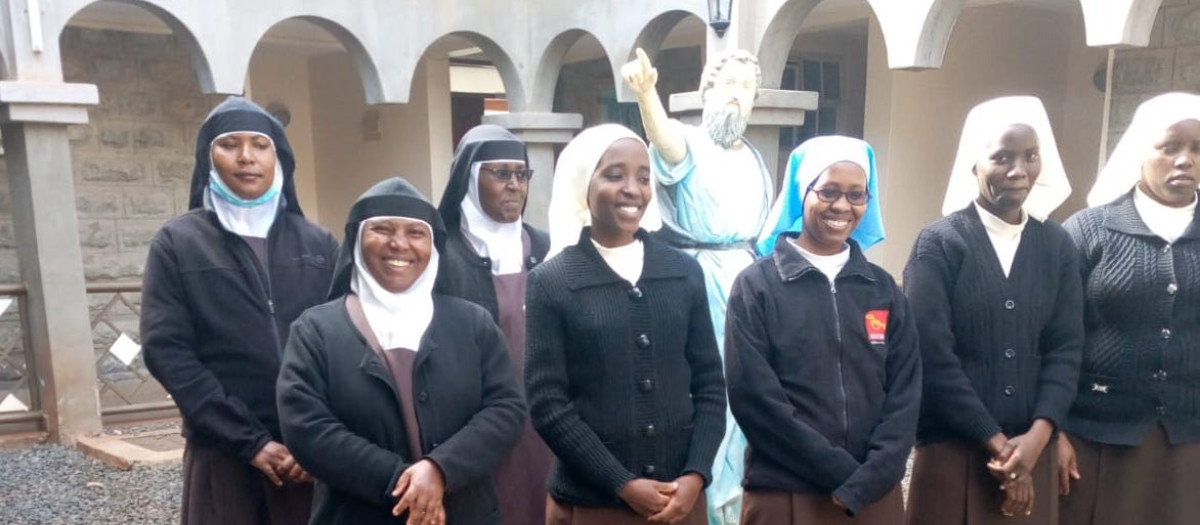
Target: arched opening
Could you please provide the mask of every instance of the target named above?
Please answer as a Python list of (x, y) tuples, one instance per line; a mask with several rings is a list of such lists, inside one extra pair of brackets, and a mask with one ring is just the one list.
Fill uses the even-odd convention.
[[(814, 92), (818, 94), (818, 108), (806, 110), (803, 125), (780, 127), (778, 143), (778, 173), (783, 174), (790, 152), (802, 142), (816, 136), (829, 135), (863, 136), (868, 48), (868, 27), (873, 16), (865, 0), (857, 0), (852, 2), (824, 3), (808, 11), (796, 8), (781, 11), (777, 16), (791, 17), (795, 31), (786, 49), (764, 41), (764, 58), (760, 58), (764, 85), (773, 85), (785, 90)], [(771, 75), (779, 56), (784, 56), (782, 69)], [(771, 26), (780, 25), (784, 20), (776, 17)]]
[(413, 101), (424, 93), (427, 109), (424, 140), (430, 156), (420, 172), (429, 188), (428, 194), (435, 204), (440, 200), (447, 181), (454, 150), (462, 136), (472, 128), (480, 124), (485, 115), (524, 111), (526, 102), (522, 85), (515, 66), (508, 53), (488, 37), (474, 32), (456, 32), (442, 36), (429, 44), (422, 55), (413, 78)]
[(584, 127), (605, 123), (619, 123), (642, 134), (642, 123), (638, 107), (619, 74), (620, 66), (635, 57), (634, 50), (642, 46), (658, 73), (657, 90), (666, 107), (669, 103), (670, 94), (693, 91), (697, 88), (705, 56), (705, 22), (693, 14), (682, 11), (671, 11), (654, 18), (642, 30), (623, 56), (609, 57), (597, 39), (590, 34), (579, 30), (563, 33), (555, 41), (565, 43), (561, 67), (557, 76), (553, 108), (555, 112), (583, 114)]
[(295, 17), (278, 22), (263, 34), (250, 57), (245, 95), (283, 121), (296, 158), (295, 180), (298, 200), (306, 215), (337, 235), (341, 233), (346, 214), (358, 195), (395, 168), (396, 164), (387, 154), (395, 148), (389, 135), (386, 142), (381, 131), (368, 125), (379, 125), (369, 117), (383, 106), (372, 106), (369, 101), (380, 93), (379, 77), (373, 62), (356, 38), (341, 26), (327, 20), (313, 17)]
[[(97, 85), (100, 104), (89, 109), (89, 124), (69, 127), (80, 240), (89, 300), (101, 406), (106, 422), (130, 413), (138, 417), (173, 409), (169, 398), (145, 368), (138, 343), (138, 294), (144, 262), (153, 235), (166, 220), (186, 211), (196, 128), (220, 97), (203, 94), (205, 84), (212, 84), (208, 64), (194, 38), (179, 20), (162, 8), (146, 2), (95, 2), (74, 14), (58, 36), (64, 81)], [(0, 266), (16, 272), (17, 264)], [(0, 229), (12, 231), (8, 223)]]

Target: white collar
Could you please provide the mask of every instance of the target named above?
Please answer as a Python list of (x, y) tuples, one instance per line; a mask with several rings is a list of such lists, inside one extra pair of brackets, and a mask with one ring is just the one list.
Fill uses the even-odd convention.
[(1182, 207), (1171, 207), (1157, 201), (1144, 192), (1139, 184), (1135, 189), (1133, 197), (1135, 209), (1145, 225), (1154, 233), (1168, 242), (1173, 243), (1186, 232), (1193, 219), (1198, 199), (1193, 199), (1191, 203)]
[(1019, 239), (1028, 222), (1029, 215), (1022, 208), (1021, 213), (1021, 221), (1017, 224), (1011, 224), (1001, 219), (979, 205), (977, 201), (973, 201), (972, 203), (978, 213), (987, 233), (1000, 239), (1007, 240), (1014, 240)]

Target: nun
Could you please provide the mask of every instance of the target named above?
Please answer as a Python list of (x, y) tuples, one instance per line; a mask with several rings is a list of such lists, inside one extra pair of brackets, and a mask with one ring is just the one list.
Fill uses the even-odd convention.
[(1045, 111), (1039, 98), (1023, 96), (993, 99), (976, 106), (967, 116), (943, 205), (944, 217), (920, 231), (904, 271), (904, 285), (918, 325), (924, 372), (924, 390), (907, 516), (910, 525), (955, 525), (1001, 523), (1057, 524), (1058, 508), (1054, 434), (1062, 425), (1074, 396), (1083, 339), (1082, 300), (1075, 249), (1065, 231), (1046, 217), (1068, 197), (1070, 188)]
[(1095, 525), (1137, 523), (1176, 525), (1195, 523), (1200, 513), (1200, 399), (1200, 239), (1200, 229), (1195, 212), (1200, 165), (1200, 95), (1171, 92), (1145, 101), (1139, 108), (1089, 194), (1088, 208), (1072, 216), (1064, 225), (1078, 249), (1084, 293), (1084, 325), (1086, 334), (1078, 393), (1060, 437), (1060, 462), (1069, 474), (1062, 476), (1062, 525)]
[[(485, 124), (471, 129), (461, 139), (451, 167), (451, 176), (438, 209), (447, 229), (447, 238), (435, 292), (462, 298), (486, 308), (503, 333), (511, 359), (516, 366), (517, 383), (522, 385), (525, 344), (525, 290), (528, 271), (544, 259), (549, 247), (549, 235), (521, 221), (533, 171), (528, 169), (525, 144), (500, 126)], [(545, 520), (546, 481), (553, 455), (527, 421), (520, 441), (495, 472), (496, 487), (503, 509), (504, 525), (542, 524)]]
[(518, 440), (524, 419), (524, 406), (502, 335), (485, 309), (467, 301), (433, 293), (446, 234), (437, 211), (413, 186), (398, 177), (378, 183), (357, 200), (350, 212), (327, 303), (307, 310), (292, 326), (278, 382), (277, 396), (283, 433), (296, 458), (317, 480), (311, 525), (390, 524), (400, 521), (409, 525), (487, 525), (500, 523), (500, 510), (490, 474)]
[(902, 523), (903, 503), (900, 484), (913, 442), (920, 398), (920, 369), (916, 330), (904, 296), (890, 275), (866, 259), (861, 251), (884, 239), (873, 150), (862, 140), (838, 136), (811, 138), (791, 153), (781, 195), (773, 206), (756, 248), (764, 256), (739, 274), (730, 294), (725, 335), (725, 355), (730, 407), (748, 442), (741, 519), (743, 525), (859, 524), (888, 525)]
[(275, 403), (274, 386), (289, 325), (308, 307), (321, 303), (331, 277), (337, 243), (327, 231), (305, 220), (296, 196), (293, 175), (296, 161), (281, 124), (252, 102), (231, 96), (209, 114), (198, 133), (188, 212), (165, 223), (150, 244), (143, 280), (140, 326), (145, 363), (152, 374), (170, 394), (182, 415), (185, 440), (181, 521), (184, 525), (290, 525), (307, 522), (312, 494), (311, 479), (283, 442)]
[[(646, 231), (659, 225), (647, 146), (636, 134), (621, 126), (608, 124), (586, 129), (563, 149), (557, 166), (551, 205), (551, 237), (559, 253), (530, 272), (526, 301), (528, 336), (525, 367), (525, 384), (534, 426), (557, 457), (548, 480), (547, 525), (615, 525), (659, 522), (701, 525), (707, 523), (703, 488), (711, 482), (711, 467), (725, 429), (725, 399), (721, 365), (708, 308), (702, 269), (694, 259), (654, 239)], [(564, 244), (568, 229), (574, 229), (574, 243)]]

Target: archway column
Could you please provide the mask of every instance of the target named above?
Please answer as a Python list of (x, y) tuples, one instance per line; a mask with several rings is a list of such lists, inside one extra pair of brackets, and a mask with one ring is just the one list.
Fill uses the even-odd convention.
[[(779, 131), (781, 127), (803, 125), (806, 110), (816, 110), (818, 106), (818, 93), (809, 91), (782, 90), (776, 89), (759, 89), (758, 94), (745, 136), (760, 152), (774, 180), (778, 183), (779, 177), (777, 160), (780, 153), (778, 143)], [(703, 104), (699, 91), (671, 94), (669, 105), (671, 113), (684, 124), (701, 125)]]
[(501, 126), (507, 129), (526, 143), (529, 167), (534, 170), (534, 176), (531, 181), (527, 201), (524, 220), (533, 226), (544, 229), (548, 228), (548, 212), (552, 189), (555, 163), (555, 146), (569, 142), (583, 125), (583, 116), (575, 113), (525, 112), (483, 116), (482, 122)]
[(61, 444), (73, 444), (77, 436), (99, 432), (101, 427), (96, 368), (78, 229), (68, 125), (88, 122), (87, 107), (98, 104), (97, 86), (90, 84), (0, 82), (0, 129), (6, 155), (15, 235), (21, 278), (26, 288), (24, 329), (34, 356), (38, 397), (50, 439)]

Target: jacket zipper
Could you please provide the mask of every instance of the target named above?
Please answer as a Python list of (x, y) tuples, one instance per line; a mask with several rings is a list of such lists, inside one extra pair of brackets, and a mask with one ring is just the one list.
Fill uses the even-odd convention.
[(276, 327), (276, 312), (273, 301), (273, 292), (269, 275), (270, 233), (268, 233), (267, 247), (266, 251), (268, 255), (267, 261), (259, 261), (252, 248), (246, 240), (231, 232), (226, 233), (234, 236), (244, 249), (243, 254), (244, 258), (248, 255), (252, 270), (258, 279), (260, 291), (264, 296), (271, 320), (270, 329), (275, 346), (277, 354), (281, 355), (283, 351), (283, 346)]
[(838, 305), (836, 285), (834, 280), (830, 280), (830, 288), (834, 314), (834, 319), (835, 333), (838, 346), (838, 356), (837, 365), (839, 384), (839, 390), (841, 406), (842, 438), (842, 445), (844, 448), (847, 444), (848, 428), (848, 398), (845, 385), (845, 379), (843, 366), (844, 354), (844, 347), (840, 323), (840, 315)]

